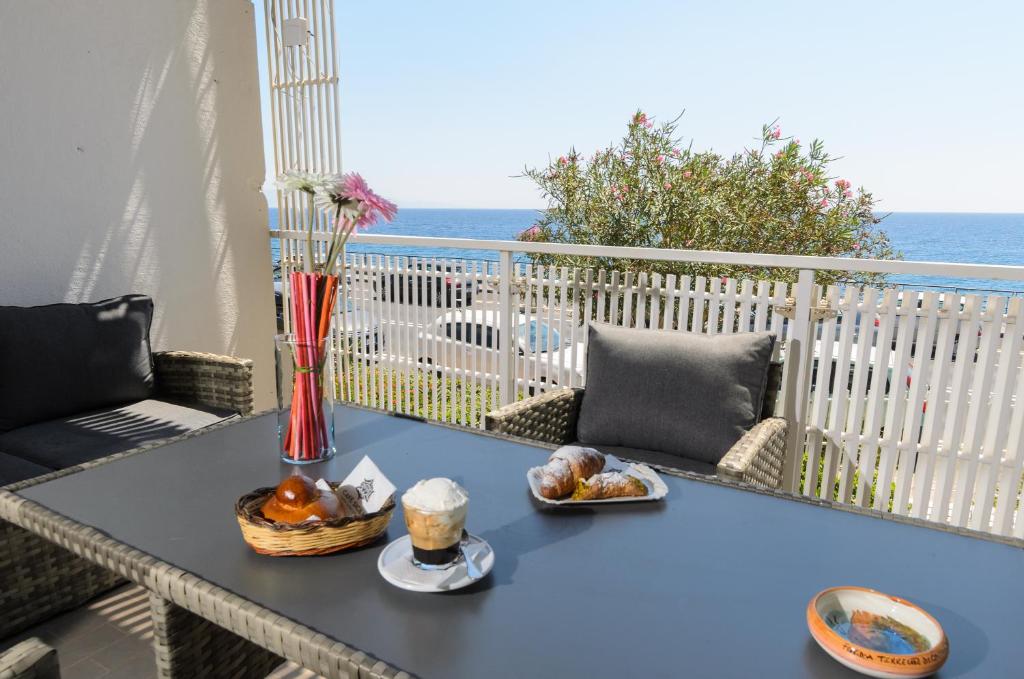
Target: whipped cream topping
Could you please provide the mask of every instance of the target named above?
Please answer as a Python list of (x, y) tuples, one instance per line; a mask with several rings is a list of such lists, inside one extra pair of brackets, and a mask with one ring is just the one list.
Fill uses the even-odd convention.
[(402, 501), (405, 505), (424, 511), (434, 512), (454, 510), (467, 504), (469, 497), (465, 489), (455, 482), (446, 478), (434, 478), (420, 481), (403, 494)]

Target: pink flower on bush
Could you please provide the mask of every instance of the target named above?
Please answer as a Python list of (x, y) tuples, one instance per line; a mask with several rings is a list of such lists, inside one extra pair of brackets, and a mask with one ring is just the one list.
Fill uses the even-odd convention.
[(679, 148), (673, 148), (671, 152), (672, 155), (677, 158), (681, 156), (681, 152)]
[(844, 190), (843, 194), (845, 198), (850, 198), (853, 196), (853, 192), (851, 190), (847, 189), (845, 190)]
[(561, 156), (560, 158), (559, 156), (558, 163), (561, 165), (566, 165), (568, 162), (566, 157), (565, 156)]
[(685, 170), (682, 176), (686, 179), (690, 179), (693, 175), (693, 174), (691, 170)]
[(835, 182), (835, 186), (840, 190), (844, 190), (848, 189), (851, 185), (849, 181), (844, 179), (837, 179)]
[(666, 181), (665, 183), (664, 181), (664, 188), (667, 189), (671, 189), (672, 187), (672, 186), (671, 182)]
[(819, 204), (820, 207), (825, 208), (823, 207), (828, 207), (829, 202), (828, 202), (827, 198), (822, 198), (822, 199)]
[(519, 240), (526, 241), (532, 241), (538, 239), (541, 235), (542, 232), (539, 224), (535, 224), (523, 231), (519, 236)]
[(775, 158), (780, 159), (782, 158), (784, 154), (781, 150), (777, 152), (774, 155)]
[(648, 119), (645, 113), (641, 112), (637, 112), (633, 119), (636, 124), (647, 125)]
[(771, 134), (771, 137), (776, 140), (780, 139), (781, 135), (781, 128), (779, 127), (775, 127)]
[(686, 241), (685, 244), (686, 247), (690, 247), (694, 244), (694, 240), (692, 239), (690, 239)]
[(664, 163), (665, 159), (664, 155), (659, 154), (656, 158), (657, 162), (660, 164)]

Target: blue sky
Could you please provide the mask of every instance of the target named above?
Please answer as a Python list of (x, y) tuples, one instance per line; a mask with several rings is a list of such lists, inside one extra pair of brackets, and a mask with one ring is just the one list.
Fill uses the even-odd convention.
[[(563, 0), (499, 2), (336, 2), (342, 81), (344, 169), (360, 171), (375, 189), (405, 207), (539, 208), (545, 203), (528, 180), (516, 177), (525, 165), (537, 166), (573, 147), (588, 152), (620, 138), (631, 113), (639, 107), (656, 119), (672, 118), (685, 110), (679, 130), (697, 148), (732, 153), (755, 141), (762, 123), (779, 119), (783, 132), (806, 141), (818, 136), (839, 160), (836, 173), (874, 192), (883, 211), (1024, 212), (1024, 51), (1022, 2), (732, 2)], [(257, 2), (258, 46), (263, 52), (262, 3)]]

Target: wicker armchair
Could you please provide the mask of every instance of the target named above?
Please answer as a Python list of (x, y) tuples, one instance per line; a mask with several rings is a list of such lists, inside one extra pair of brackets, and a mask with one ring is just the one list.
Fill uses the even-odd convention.
[(60, 674), (57, 651), (36, 638), (32, 638), (21, 642), (0, 654), (0, 679), (60, 679)]
[[(761, 421), (746, 433), (725, 455), (717, 465), (717, 476), (761, 487), (777, 488), (781, 485), (786, 445), (787, 419), (773, 416), (782, 382), (782, 365), (774, 362), (770, 368)], [(584, 388), (564, 388), (546, 392), (503, 407), (486, 415), (485, 422), (487, 431), (558, 445), (568, 444), (576, 440), (576, 425), (584, 393)]]
[(253, 410), (252, 360), (199, 352), (167, 351), (154, 353), (155, 377), (158, 392), (162, 395), (193, 403), (233, 410), (242, 415), (250, 415)]
[[(13, 635), (62, 612), (75, 608), (125, 581), (112, 572), (75, 556), (63, 548), (0, 518), (0, 639)], [(243, 416), (253, 412), (252, 360), (195, 352), (170, 351), (154, 353), (156, 395), (183, 402), (234, 410)], [(6, 486), (6, 490), (14, 491), (151, 448), (160, 442), (151, 442), (141, 447)]]

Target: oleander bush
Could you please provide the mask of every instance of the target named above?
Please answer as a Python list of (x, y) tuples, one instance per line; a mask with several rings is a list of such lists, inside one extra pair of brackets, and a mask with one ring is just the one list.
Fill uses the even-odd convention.
[[(818, 139), (805, 146), (798, 139), (784, 136), (777, 124), (763, 126), (757, 146), (728, 157), (683, 144), (677, 133), (678, 120), (657, 124), (639, 111), (630, 120), (622, 141), (587, 157), (573, 149), (544, 167), (526, 169), (524, 174), (535, 182), (550, 204), (536, 224), (519, 235), (521, 239), (561, 243), (889, 259), (899, 258), (878, 223), (873, 195), (862, 188), (854, 189), (848, 180), (831, 176), (832, 158)], [(533, 255), (536, 263), (564, 266), (593, 266), (684, 275), (726, 276), (795, 280), (796, 271), (729, 265), (611, 260), (564, 256)], [(882, 283), (881, 275), (820, 272), (817, 282), (830, 283), (840, 279), (869, 284)]]

